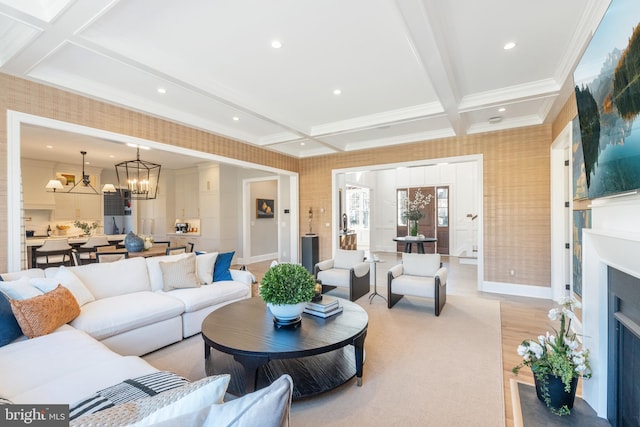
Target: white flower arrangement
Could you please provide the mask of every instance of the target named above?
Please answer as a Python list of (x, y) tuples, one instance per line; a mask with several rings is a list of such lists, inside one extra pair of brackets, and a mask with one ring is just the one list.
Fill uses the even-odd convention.
[(410, 220), (418, 220), (424, 217), (423, 209), (430, 203), (433, 196), (432, 194), (428, 194), (427, 196), (423, 195), (419, 187), (414, 194), (414, 198), (412, 201), (408, 198), (405, 199), (405, 209), (403, 215), (405, 219)]
[[(573, 309), (582, 307), (578, 301), (570, 297), (565, 297), (558, 301), (560, 307), (551, 309), (548, 314), (549, 319), (553, 321), (560, 320), (560, 328), (557, 332), (554, 328), (555, 335), (548, 333), (538, 336), (537, 340), (525, 340), (517, 347), (517, 353), (523, 358), (523, 362), (511, 370), (517, 375), (522, 366), (529, 366), (538, 381), (545, 381), (547, 374), (560, 377), (565, 387), (565, 391), (569, 393), (572, 380), (577, 377), (590, 378), (592, 374), (588, 359), (589, 351), (581, 347), (576, 334), (570, 330), (571, 321), (576, 318)], [(569, 409), (564, 407), (555, 412), (560, 415), (569, 414)], [(548, 390), (544, 396), (545, 402), (549, 407)]]
[(153, 236), (141, 236), (143, 240), (144, 244), (144, 250), (148, 250), (152, 247), (154, 243), (154, 239)]

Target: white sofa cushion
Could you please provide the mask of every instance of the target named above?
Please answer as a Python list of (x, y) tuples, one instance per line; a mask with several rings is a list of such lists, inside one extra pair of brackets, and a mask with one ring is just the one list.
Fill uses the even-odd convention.
[(5, 281), (11, 281), (16, 280), (22, 277), (31, 277), (29, 278), (45, 277), (44, 271), (39, 268), (31, 268), (31, 269), (8, 273), (4, 273), (0, 275), (1, 279)]
[(18, 404), (69, 404), (100, 389), (125, 379), (158, 371), (138, 357), (126, 357), (118, 355), (85, 333), (65, 325), (49, 335), (13, 343), (0, 348), (0, 366), (4, 367), (0, 376), (0, 395)]
[(174, 317), (179, 316), (185, 309), (184, 304), (180, 301), (155, 292), (146, 291), (114, 296), (110, 298), (98, 299), (82, 307), (81, 314), (71, 322), (72, 326), (84, 331), (96, 339), (101, 340), (111, 336)]
[(179, 300), (184, 304), (185, 312), (193, 312), (203, 308), (215, 305), (247, 296), (247, 286), (234, 281), (221, 281), (208, 286), (202, 286), (198, 288), (184, 289), (177, 289), (167, 292), (163, 292), (164, 295), (170, 296)]
[(350, 269), (335, 268), (327, 270), (319, 271), (317, 277), (323, 284), (327, 284), (333, 286), (345, 287), (349, 287), (350, 275)]
[(403, 274), (418, 276), (434, 276), (440, 267), (440, 254), (429, 254), (407, 253), (402, 253)]
[(417, 296), (430, 298), (434, 298), (435, 286), (435, 280), (433, 277), (413, 276), (404, 274), (392, 280), (392, 291), (396, 294)]
[(333, 268), (346, 269), (350, 269), (355, 266), (355, 265), (364, 261), (364, 250), (347, 250), (337, 249), (334, 258), (334, 263)]
[[(147, 265), (144, 258), (138, 257), (109, 263), (95, 263), (79, 266), (69, 268), (82, 282), (89, 290), (96, 300), (116, 296), (132, 293), (151, 290), (147, 269)], [(50, 277), (50, 269), (46, 270), (47, 277)]]

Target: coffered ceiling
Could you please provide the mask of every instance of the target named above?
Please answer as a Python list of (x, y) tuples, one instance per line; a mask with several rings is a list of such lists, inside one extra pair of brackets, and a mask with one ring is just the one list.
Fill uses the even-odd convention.
[[(552, 121), (573, 88), (572, 72), (610, 0), (321, 0), (189, 0), (185, 1), (157, 0), (0, 0), (0, 71), (123, 106), (293, 156), (305, 157), (546, 123)], [(516, 43), (512, 50), (503, 49), (508, 42)]]

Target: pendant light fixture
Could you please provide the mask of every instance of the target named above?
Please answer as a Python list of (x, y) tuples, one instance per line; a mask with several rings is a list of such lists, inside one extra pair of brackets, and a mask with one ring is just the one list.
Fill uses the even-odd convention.
[(85, 157), (87, 153), (86, 151), (80, 151), (82, 158), (82, 179), (75, 181), (73, 187), (66, 191), (55, 191), (58, 190), (64, 190), (64, 187), (58, 178), (50, 180), (45, 187), (47, 191), (51, 191), (61, 193), (68, 193), (81, 194), (96, 195), (100, 194), (91, 183), (91, 180), (89, 175), (85, 173)]
[(140, 160), (140, 147), (137, 145), (137, 156), (136, 160), (125, 161), (115, 165), (119, 188), (129, 190), (131, 199), (144, 200), (155, 199), (157, 194), (161, 165), (152, 162)]

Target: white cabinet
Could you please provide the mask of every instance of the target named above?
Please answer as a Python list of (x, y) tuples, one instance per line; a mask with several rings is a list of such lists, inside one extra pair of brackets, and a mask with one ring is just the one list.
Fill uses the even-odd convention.
[(78, 219), (89, 220), (102, 220), (102, 201), (100, 195), (92, 195), (68, 193), (54, 193), (55, 203), (55, 220), (74, 220)]
[(199, 193), (198, 172), (196, 168), (175, 171), (175, 177), (174, 181), (175, 191), (175, 217), (182, 220), (199, 217)]
[(49, 180), (53, 178), (53, 168), (51, 163), (27, 159), (23, 159), (21, 164), (22, 172), (22, 179), (23, 201), (25, 209), (46, 209), (51, 210), (55, 208), (54, 192), (48, 192), (45, 187)]

